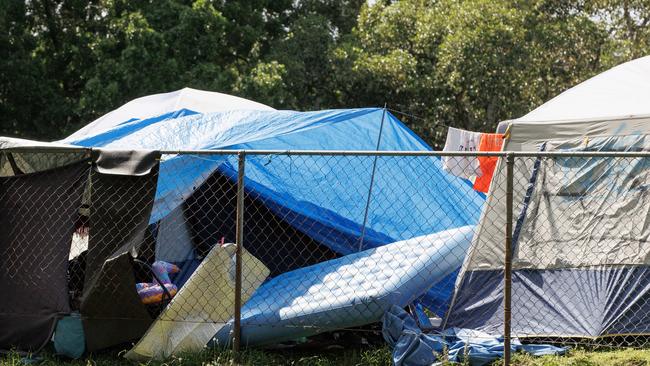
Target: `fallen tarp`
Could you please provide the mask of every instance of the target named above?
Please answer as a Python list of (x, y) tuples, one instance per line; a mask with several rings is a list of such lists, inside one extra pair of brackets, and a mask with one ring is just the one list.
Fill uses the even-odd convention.
[[(292, 340), (332, 330), (364, 325), (379, 321), (384, 313), (393, 305), (405, 306), (458, 268), (470, 244), (473, 233), (473, 225), (457, 228), (413, 238), (371, 249), (282, 274), (265, 283), (243, 307), (241, 317), (241, 337), (243, 345), (262, 345)], [(228, 346), (233, 322), (229, 322), (228, 326), (222, 328), (215, 336), (216, 346)]]
[[(382, 332), (385, 340), (393, 350), (393, 361), (395, 366), (418, 366), (443, 364), (445, 354), (450, 362), (462, 362), (474, 366), (486, 365), (502, 357), (504, 352), (503, 339), (480, 331), (456, 328), (451, 328), (435, 334), (424, 333), (417, 325), (415, 319), (403, 309), (397, 306), (393, 306), (384, 314)], [(528, 353), (534, 356), (551, 355), (560, 355), (566, 352), (567, 348), (557, 347), (549, 345), (522, 345), (517, 338), (512, 338), (511, 349), (513, 353), (519, 351)]]
[[(134, 360), (163, 359), (180, 352), (201, 350), (218, 331), (234, 316), (235, 266), (234, 254), (236, 248), (234, 244), (227, 244), (222, 246), (218, 245), (213, 248), (143, 337), (126, 355), (126, 358)], [(269, 270), (257, 259), (242, 248), (242, 301), (245, 302), (269, 275)]]

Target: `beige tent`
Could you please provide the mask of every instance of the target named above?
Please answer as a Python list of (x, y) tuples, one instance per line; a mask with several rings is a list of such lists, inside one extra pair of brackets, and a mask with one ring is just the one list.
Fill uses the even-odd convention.
[[(650, 213), (650, 158), (551, 158), (517, 157), (514, 166), (514, 208), (512, 328), (516, 336), (593, 337), (650, 333), (650, 319), (650, 226), (646, 224)], [(650, 151), (650, 55), (615, 67), (568, 90), (521, 118), (500, 123), (498, 130), (506, 133), (504, 151), (588, 152), (593, 151)], [(499, 160), (477, 230), (457, 282), (454, 300), (447, 317), (447, 326), (475, 328), (500, 334), (502, 327), (505, 210), (506, 206), (506, 165), (504, 159)]]

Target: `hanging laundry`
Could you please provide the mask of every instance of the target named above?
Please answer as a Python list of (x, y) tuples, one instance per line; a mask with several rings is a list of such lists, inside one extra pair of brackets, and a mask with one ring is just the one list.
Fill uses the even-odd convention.
[[(481, 171), (478, 160), (476, 156), (442, 156), (443, 170), (453, 175), (467, 179), (471, 179), (481, 175)], [(480, 143), (482, 133), (468, 131), (451, 127), (449, 127), (446, 142), (443, 151), (465, 151), (472, 152), (477, 151)]]
[[(480, 168), (482, 174), (478, 176), (474, 183), (474, 189), (480, 192), (487, 193), (492, 179), (492, 177), (499, 157), (478, 156), (478, 160)], [(481, 135), (478, 151), (484, 152), (493, 151), (501, 151), (503, 143), (504, 134), (491, 134), (485, 133)]]

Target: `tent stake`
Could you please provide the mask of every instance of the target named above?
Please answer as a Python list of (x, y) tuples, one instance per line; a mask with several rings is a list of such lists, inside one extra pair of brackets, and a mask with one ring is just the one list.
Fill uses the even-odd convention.
[(506, 155), (507, 176), (506, 193), (506, 217), (505, 242), (504, 277), (504, 353), (503, 362), (505, 366), (509, 366), (511, 361), (511, 296), (512, 274), (512, 243), (513, 209), (513, 178), (514, 156), (511, 152)]
[(243, 237), (244, 215), (244, 187), (245, 165), (246, 155), (244, 151), (238, 151), (238, 167), (237, 190), (236, 213), (236, 242), (235, 265), (235, 280), (234, 323), (233, 331), (234, 329), (233, 349), (235, 362), (239, 363), (239, 355), (241, 340), (241, 302), (242, 272), (242, 257)]

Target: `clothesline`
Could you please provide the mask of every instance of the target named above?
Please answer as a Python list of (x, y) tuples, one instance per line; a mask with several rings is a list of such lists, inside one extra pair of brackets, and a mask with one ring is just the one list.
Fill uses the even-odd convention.
[[(498, 159), (494, 157), (470, 156), (459, 156), (457, 157), (447, 156), (442, 157), (443, 170), (453, 175), (472, 181), (475, 190), (484, 193), (488, 192), (493, 173)], [(445, 144), (443, 151), (497, 151), (501, 150), (503, 142), (503, 134), (473, 132), (455, 128), (449, 128)]]
[[(429, 119), (422, 117), (418, 116), (410, 113), (387, 107), (385, 107), (388, 111), (412, 118), (418, 120), (426, 122)], [(460, 127), (456, 127), (440, 122), (435, 122), (432, 127), (454, 128), (458, 128)]]
[[(493, 157), (486, 157), (466, 156), (464, 157), (442, 157), (443, 170), (460, 177), (471, 181), (475, 190), (485, 193), (488, 191), (489, 187), (496, 163), (497, 159)], [(432, 127), (447, 127), (447, 136), (445, 144), (444, 151), (500, 151), (503, 143), (504, 134), (499, 134), (468, 131), (447, 125), (443, 123), (437, 122)], [(397, 114), (421, 121), (427, 121), (425, 118), (409, 113), (390, 108), (385, 104), (384, 109)]]

